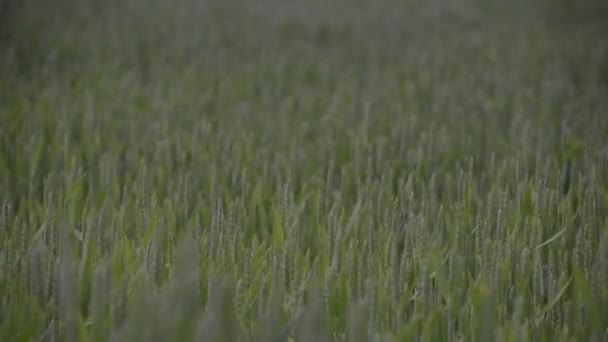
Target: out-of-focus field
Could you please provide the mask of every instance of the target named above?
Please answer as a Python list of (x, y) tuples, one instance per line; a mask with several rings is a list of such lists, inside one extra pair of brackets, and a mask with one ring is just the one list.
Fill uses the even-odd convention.
[(2, 0), (0, 12), (0, 341), (322, 341), (326, 340), (369, 341), (608, 341), (608, 6), (599, 1), (459, 1), (333, 0), (329, 1), (59, 0)]

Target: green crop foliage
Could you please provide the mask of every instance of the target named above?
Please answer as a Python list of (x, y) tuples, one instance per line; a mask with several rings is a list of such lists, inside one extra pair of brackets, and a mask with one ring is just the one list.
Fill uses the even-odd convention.
[(0, 341), (608, 341), (608, 73), (607, 6), (601, 1), (504, 1), (332, 0), (324, 1), (54, 0), (0, 1)]

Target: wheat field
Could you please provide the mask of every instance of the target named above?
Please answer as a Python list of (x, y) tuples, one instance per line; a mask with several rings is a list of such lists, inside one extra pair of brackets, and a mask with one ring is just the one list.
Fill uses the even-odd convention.
[(362, 0), (295, 1), (95, 0), (1, 0), (0, 9), (0, 341), (608, 341), (608, 27), (608, 7), (602, 1)]

